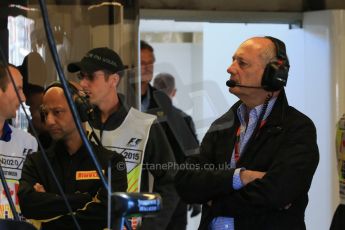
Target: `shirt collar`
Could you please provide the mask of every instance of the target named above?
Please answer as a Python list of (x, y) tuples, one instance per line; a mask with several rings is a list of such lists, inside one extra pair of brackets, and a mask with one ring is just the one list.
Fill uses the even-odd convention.
[(120, 105), (118, 110), (112, 113), (104, 123), (101, 122), (101, 113), (100, 109), (96, 106), (94, 109), (94, 119), (90, 120), (90, 125), (94, 128), (102, 130), (112, 130), (120, 126), (126, 116), (128, 112), (128, 107), (126, 104), (124, 96), (120, 94), (118, 94), (119, 102)]
[(85, 146), (82, 144), (79, 148), (74, 154), (70, 155), (67, 150), (67, 148), (63, 140), (56, 141), (54, 149), (56, 150), (54, 151), (60, 153), (56, 155), (58, 155), (58, 157), (62, 157), (67, 159), (76, 158), (80, 159), (85, 157), (89, 155), (88, 154)]
[(5, 122), (3, 128), (3, 133), (0, 139), (1, 140), (7, 142), (9, 142), (11, 139), (12, 130), (9, 124), (7, 123), (9, 122)]
[[(247, 108), (245, 104), (243, 103), (238, 107), (237, 111), (237, 115), (239, 118), (241, 125), (245, 125), (244, 126), (247, 124), (246, 120)], [(250, 118), (255, 120), (255, 123), (259, 118), (259, 116), (263, 107), (263, 104), (262, 104), (260, 105), (259, 105), (249, 111), (249, 116)], [(274, 97), (269, 100), (268, 104), (263, 120), (266, 120), (272, 110), (277, 97)]]

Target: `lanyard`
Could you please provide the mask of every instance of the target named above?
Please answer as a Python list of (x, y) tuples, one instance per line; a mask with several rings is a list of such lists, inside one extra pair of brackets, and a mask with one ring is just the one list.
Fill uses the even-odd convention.
[[(241, 126), (239, 126), (236, 133), (236, 137), (235, 148), (234, 154), (235, 162), (237, 162), (240, 156), (239, 146), (240, 142)], [(267, 122), (264, 120), (262, 120), (260, 124), (260, 125), (259, 129), (264, 126), (264, 124)]]

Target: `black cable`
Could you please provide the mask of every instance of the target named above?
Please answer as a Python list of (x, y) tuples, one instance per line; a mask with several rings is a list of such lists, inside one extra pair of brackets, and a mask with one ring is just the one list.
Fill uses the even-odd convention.
[[(24, 108), (23, 101), (21, 100), (19, 92), (9, 68), (9, 64), (8, 64), (3, 52), (2, 48), (0, 45), (1, 60), (2, 58), (4, 63), (7, 67), (7, 71), (10, 79), (12, 83), (21, 107), (23, 110), (31, 128), (32, 128), (33, 134), (35, 135), (38, 145), (40, 151), (48, 167), (49, 172), (50, 171), (60, 193), (65, 203), (67, 208), (70, 213), (74, 213), (71, 207), (68, 202), (67, 198), (60, 184), (48, 159), (42, 144), (39, 140), (37, 132), (32, 122), (27, 113), (26, 109)], [(76, 225), (79, 230), (80, 230), (80, 227), (74, 215), (72, 215), (72, 218)], [(14, 214), (15, 220), (19, 220), (19, 218), (18, 214), (14, 208), (15, 213), (18, 217), (16, 218)], [(11, 206), (10, 199), (9, 201), (9, 202)], [(13, 203), (12, 199), (11, 202)]]
[[(87, 139), (80, 122), (79, 118), (78, 118), (76, 109), (72, 101), (72, 97), (70, 93), (67, 89), (67, 83), (64, 76), (58, 56), (56, 49), (55, 42), (53, 38), (51, 29), (49, 25), (49, 19), (48, 19), (46, 6), (43, 0), (40, 0), (39, 2), (42, 14), (45, 30), (47, 36), (48, 44), (50, 48), (55, 65), (57, 69), (58, 75), (64, 89), (65, 95), (72, 112), (75, 121), (83, 142), (96, 167), (98, 173), (106, 189), (109, 191), (108, 185), (103, 174), (102, 175), (102, 170), (93, 152), (90, 144)], [(7, 70), (21, 106), (23, 110), (31, 128), (38, 141), (38, 145), (44, 159), (47, 164), (48, 168), (52, 175), (53, 179), (56, 183), (59, 191), (65, 203), (68, 210), (71, 214), (73, 220), (77, 228), (77, 229), (81, 229), (76, 219), (72, 209), (68, 202), (67, 198), (58, 180), (46, 155), (43, 147), (41, 143), (38, 139), (38, 135), (36, 130), (33, 125), (31, 120), (28, 115), (21, 100), (19, 93), (13, 78), (9, 70), (9, 67), (1, 46), (0, 47), (1, 58), (6, 65), (7, 66)], [(2, 183), (15, 220), (20, 220), (12, 200), (10, 194), (1, 166), (0, 167), (0, 176), (4, 176), (3, 177)]]
[(56, 48), (55, 40), (54, 40), (47, 13), (47, 9), (44, 0), (39, 0), (39, 2), (42, 14), (43, 21), (48, 43), (54, 62), (60, 81), (63, 87), (66, 98), (69, 105), (75, 122), (80, 135), (83, 142), (87, 150), (95, 165), (96, 169), (103, 184), (108, 191), (109, 187), (107, 181), (105, 177), (102, 172), (102, 169), (94, 153), (91, 145), (87, 138), (78, 115), (78, 113), (73, 101), (71, 93), (68, 89), (67, 81), (64, 75), (59, 57)]
[(0, 166), (0, 179), (2, 183), (3, 188), (4, 188), (7, 199), (15, 221), (20, 221), (20, 219), (13, 202), (9, 189), (8, 184), (7, 184), (5, 176), (3, 171), (2, 168), (1, 163)]
[(261, 126), (261, 123), (266, 112), (268, 105), (269, 101), (272, 97), (273, 96), (273, 92), (270, 93), (272, 94), (268, 94), (263, 105), (263, 107), (258, 120), (255, 128), (253, 132), (253, 135), (252, 135), (254, 138), (255, 139), (258, 132)]
[(95, 133), (93, 128), (94, 127), (90, 126), (92, 130), (90, 136), (90, 138), (93, 138), (96, 142), (98, 146), (104, 147), (100, 140)]

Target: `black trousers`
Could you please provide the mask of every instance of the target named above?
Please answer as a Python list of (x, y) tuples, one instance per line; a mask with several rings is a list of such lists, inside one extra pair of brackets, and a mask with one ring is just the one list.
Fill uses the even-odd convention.
[(169, 223), (166, 229), (167, 230), (185, 230), (187, 225), (187, 204), (180, 199), (180, 200), (177, 206)]

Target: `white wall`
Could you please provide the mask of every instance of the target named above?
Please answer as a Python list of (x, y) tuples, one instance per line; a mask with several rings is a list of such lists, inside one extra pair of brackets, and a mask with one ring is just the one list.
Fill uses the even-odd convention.
[(335, 126), (337, 121), (345, 110), (344, 100), (345, 100), (344, 78), (345, 74), (344, 62), (345, 58), (344, 54), (345, 50), (345, 23), (344, 10), (337, 10), (335, 11), (325, 11), (305, 13), (304, 20), (306, 62), (305, 63), (305, 80), (310, 83), (305, 85), (306, 111), (309, 116), (314, 120), (318, 133), (318, 142), (320, 153), (320, 162), (316, 173), (314, 177), (313, 186), (310, 192), (310, 203), (306, 215), (306, 219), (309, 229), (325, 229), (329, 228), (334, 211), (339, 202), (336, 163), (335, 140)]

